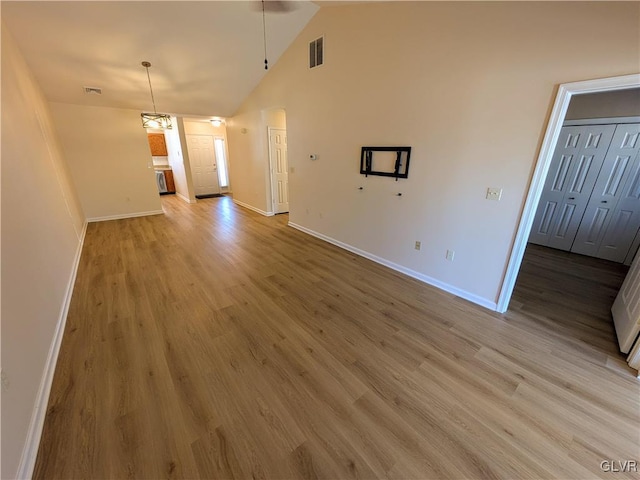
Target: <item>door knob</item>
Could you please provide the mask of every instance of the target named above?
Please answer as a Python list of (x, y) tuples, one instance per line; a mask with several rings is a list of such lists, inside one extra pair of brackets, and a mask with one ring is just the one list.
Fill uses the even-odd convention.
[(575, 197), (568, 197), (568, 200), (575, 200)]
[(600, 202), (602, 203), (608, 203), (607, 200), (603, 200), (603, 201)]

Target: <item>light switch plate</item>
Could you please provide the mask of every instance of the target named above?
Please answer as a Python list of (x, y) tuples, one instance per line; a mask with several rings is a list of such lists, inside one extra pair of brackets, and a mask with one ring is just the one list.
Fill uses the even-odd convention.
[(501, 198), (502, 193), (502, 189), (501, 188), (489, 187), (488, 189), (487, 187), (486, 199), (490, 200), (499, 201)]

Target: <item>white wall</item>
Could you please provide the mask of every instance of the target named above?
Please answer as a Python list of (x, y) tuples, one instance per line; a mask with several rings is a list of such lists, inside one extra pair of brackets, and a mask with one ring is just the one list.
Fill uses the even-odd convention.
[(52, 102), (50, 106), (60, 140), (85, 213), (89, 220), (105, 219), (156, 213), (161, 213), (161, 207), (146, 130), (142, 128), (139, 111), (125, 109), (74, 105)]
[[(50, 351), (62, 333), (59, 329), (71, 291), (72, 282), (85, 225), (84, 216), (58, 144), (46, 102), (7, 29), (2, 24), (2, 118), (1, 147), (2, 163), (1, 196), (2, 231), (1, 238), (1, 313), (2, 317), (1, 364), (10, 386), (2, 392), (2, 459), (1, 478), (6, 479), (29, 474), (38, 444), (41, 424), (34, 415), (40, 413), (42, 422), (50, 385), (55, 359)], [(22, 470), (18, 472), (20, 460), (29, 437), (32, 450), (26, 451)]]
[(186, 150), (186, 145), (183, 147), (180, 137), (180, 128), (185, 129), (181, 118), (172, 117), (173, 128), (165, 131), (165, 139), (167, 144), (168, 156), (168, 161), (173, 173), (177, 196), (189, 203), (195, 203), (196, 201), (193, 189), (191, 175), (186, 174), (191, 171), (189, 167), (185, 165), (188, 161), (188, 156), (186, 159), (183, 150)]
[(575, 95), (571, 100), (565, 118), (566, 120), (615, 117), (640, 116), (640, 89), (630, 89), (618, 91), (579, 95)]
[(268, 127), (281, 128), (286, 128), (286, 117), (284, 109), (276, 107), (268, 107), (260, 110), (237, 115), (227, 121), (228, 144), (230, 161), (230, 169), (234, 187), (233, 196), (234, 200), (250, 206), (261, 213), (266, 214), (274, 213), (270, 202), (271, 190), (269, 168), (269, 160)]
[(278, 108), (272, 108), (263, 110), (263, 115), (264, 121), (267, 127), (276, 128), (286, 129), (286, 113), (284, 109)]
[(208, 120), (198, 119), (184, 118), (185, 132), (188, 135), (204, 135), (219, 136), (225, 138), (226, 142), (226, 125), (223, 123), (218, 127), (213, 126)]
[(230, 174), (233, 184), (233, 200), (250, 206), (261, 213), (266, 214), (271, 210), (268, 203), (269, 191), (269, 173), (267, 144), (266, 137), (267, 133), (262, 112), (258, 109), (235, 115), (232, 119), (227, 119), (227, 128), (230, 170)]
[[(228, 126), (235, 195), (265, 211), (265, 155), (261, 148), (261, 110), (275, 106), (286, 108), (290, 173), (290, 221), (392, 263), (445, 288), (491, 307), (497, 299), (541, 140), (555, 94), (559, 83), (638, 72), (639, 44), (638, 32), (639, 4), (626, 2), (390, 2), (322, 8), (243, 104)], [(404, 180), (359, 175), (360, 147), (364, 145), (407, 145), (413, 147), (409, 178)], [(308, 41), (325, 35), (325, 65), (312, 70), (308, 69)], [(487, 186), (505, 189), (500, 202), (484, 200)], [(448, 262), (444, 256), (448, 248), (456, 251), (454, 262)], [(413, 250), (416, 239), (423, 243), (420, 251)], [(307, 160), (310, 153), (318, 154), (318, 161)]]

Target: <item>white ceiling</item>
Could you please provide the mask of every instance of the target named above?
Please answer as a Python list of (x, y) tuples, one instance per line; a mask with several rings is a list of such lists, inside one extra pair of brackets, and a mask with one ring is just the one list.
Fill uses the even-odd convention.
[[(231, 116), (265, 75), (262, 21), (259, 1), (122, 1), (12, 2), (2, 1), (0, 5), (3, 24), (10, 31), (48, 99), (52, 101), (85, 105), (117, 107), (153, 111), (146, 73), (141, 61), (151, 61), (150, 74), (158, 112), (186, 115)], [(285, 13), (267, 13), (266, 20), (269, 65), (273, 65), (320, 7), (307, 1), (289, 2), (294, 8)], [(102, 87), (102, 96), (84, 94), (83, 86)]]

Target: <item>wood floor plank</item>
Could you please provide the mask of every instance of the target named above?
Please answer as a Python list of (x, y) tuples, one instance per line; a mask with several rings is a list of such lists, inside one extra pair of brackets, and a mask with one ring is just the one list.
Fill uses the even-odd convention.
[(640, 384), (617, 349), (609, 308), (627, 270), (625, 266), (535, 246), (528, 247), (509, 312), (499, 315), (286, 226), (287, 215), (264, 217), (236, 205), (227, 197), (202, 200), (191, 205), (165, 195), (162, 199), (165, 214), (89, 224), (52, 389), (34, 479), (204, 478), (209, 479), (348, 479), (634, 478), (635, 472), (604, 472), (601, 461), (640, 460)]

